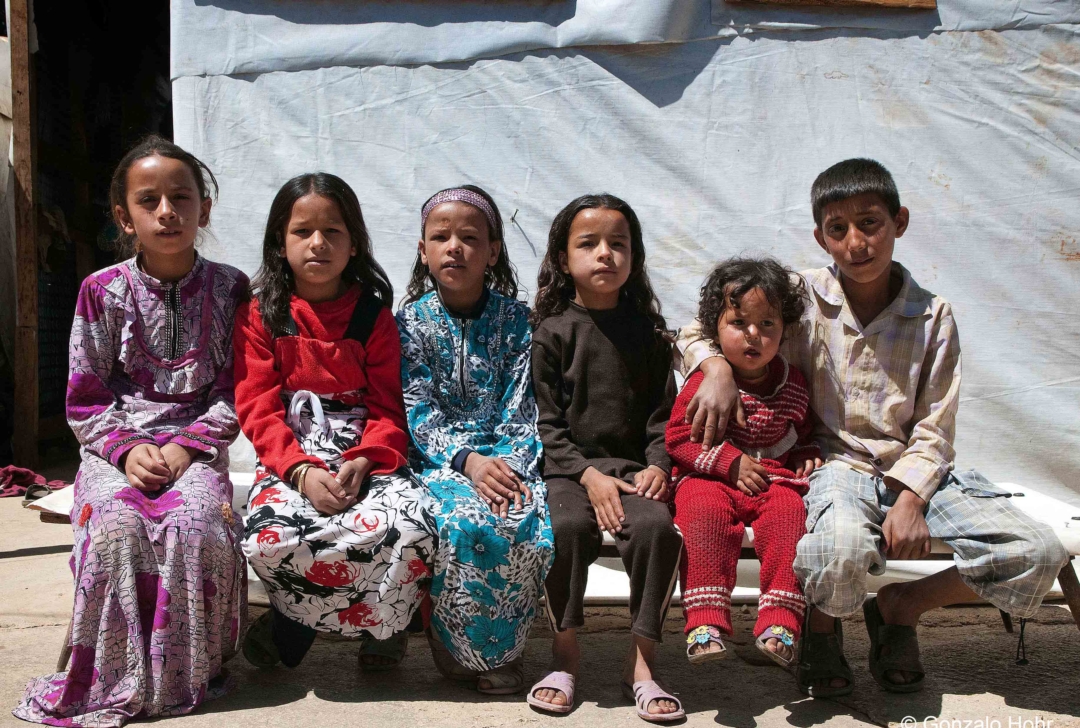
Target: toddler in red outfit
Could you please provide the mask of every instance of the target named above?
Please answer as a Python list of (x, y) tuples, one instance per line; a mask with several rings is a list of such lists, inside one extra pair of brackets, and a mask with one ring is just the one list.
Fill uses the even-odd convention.
[(686, 553), (681, 566), (682, 602), (686, 618), (687, 656), (693, 664), (727, 656), (721, 635), (732, 635), (729, 604), (746, 525), (754, 527), (754, 546), (761, 562), (759, 612), (754, 632), (759, 650), (784, 667), (792, 663), (806, 605), (792, 567), (798, 541), (804, 533), (806, 513), (801, 496), (808, 490), (808, 474), (821, 465), (820, 452), (810, 440), (809, 396), (805, 377), (778, 354), (785, 327), (798, 324), (806, 307), (806, 288), (801, 278), (772, 259), (733, 259), (720, 264), (702, 286), (699, 314), (704, 337), (714, 340), (731, 366), (741, 393), (746, 425), (730, 421), (721, 444), (707, 450), (691, 440), (691, 426), (686, 421), (687, 407), (702, 381), (701, 371), (690, 376), (678, 397), (666, 431), (666, 445), (673, 462), (675, 522), (684, 535)]

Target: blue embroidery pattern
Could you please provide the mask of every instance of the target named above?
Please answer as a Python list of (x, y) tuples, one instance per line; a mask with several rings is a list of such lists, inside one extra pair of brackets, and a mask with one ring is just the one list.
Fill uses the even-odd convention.
[[(491, 290), (485, 308), (476, 320), (451, 317), (434, 291), (396, 314), (402, 342), (402, 376), (407, 418), (412, 441), (409, 463), (432, 493), (439, 539), (432, 593), (432, 628), (461, 665), (476, 670), (491, 670), (521, 656), (554, 549), (544, 484), (538, 471), (542, 445), (536, 428), (537, 410), (531, 382), (531, 334), (524, 305)], [(532, 502), (500, 519), (480, 498), (470, 480), (450, 468), (454, 456), (463, 448), (504, 460), (532, 489)]]

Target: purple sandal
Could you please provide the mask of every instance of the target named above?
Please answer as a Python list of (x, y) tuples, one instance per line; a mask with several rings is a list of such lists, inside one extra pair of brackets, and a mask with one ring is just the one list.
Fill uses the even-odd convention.
[[(571, 712), (574, 706), (575, 675), (562, 671), (552, 671), (534, 685), (527, 696), (527, 703), (540, 710), (552, 713), (563, 714)], [(567, 705), (557, 705), (534, 697), (537, 692), (544, 689), (556, 690), (563, 693), (567, 700)]]
[[(655, 723), (681, 720), (685, 718), (685, 712), (679, 700), (668, 693), (654, 680), (636, 681), (632, 686), (625, 682), (621, 683), (622, 691), (627, 699), (634, 701), (638, 717), (645, 721)], [(668, 700), (675, 703), (678, 707), (676, 712), (651, 714), (648, 710), (649, 703), (660, 700)]]

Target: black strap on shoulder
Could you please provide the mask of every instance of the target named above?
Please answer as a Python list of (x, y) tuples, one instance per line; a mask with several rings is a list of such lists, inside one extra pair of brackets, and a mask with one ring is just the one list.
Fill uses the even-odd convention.
[[(343, 338), (355, 340), (365, 346), (373, 331), (379, 314), (384, 305), (381, 300), (372, 294), (365, 293), (360, 296), (356, 304), (349, 324)], [(298, 328), (290, 309), (287, 319), (284, 336), (298, 336)]]
[(375, 326), (378, 317), (384, 305), (382, 301), (373, 294), (365, 292), (361, 295), (356, 304), (348, 327), (343, 338), (355, 340), (366, 346)]

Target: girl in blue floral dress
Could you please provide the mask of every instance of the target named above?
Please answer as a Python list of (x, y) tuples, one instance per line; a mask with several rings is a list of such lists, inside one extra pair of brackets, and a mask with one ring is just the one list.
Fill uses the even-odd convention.
[(469, 186), (441, 191), (422, 207), (422, 236), (405, 304), (397, 316), (402, 342), (402, 376), (407, 418), (412, 441), (410, 464), (432, 493), (439, 538), (432, 585), (431, 644), (437, 665), (448, 678), (474, 681), (479, 692), (504, 695), (522, 688), (521, 658), (554, 549), (543, 484), (539, 471), (541, 444), (536, 425), (537, 409), (531, 385), (531, 334), (526, 306), (516, 300), (517, 284), (503, 243), (502, 220), (492, 199), (480, 188)]

